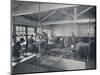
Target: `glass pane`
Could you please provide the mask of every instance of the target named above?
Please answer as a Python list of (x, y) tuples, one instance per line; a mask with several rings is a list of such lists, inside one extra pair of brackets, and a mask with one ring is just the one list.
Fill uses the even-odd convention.
[(16, 26), (16, 31), (19, 31), (20, 29), (20, 27), (18, 26)]

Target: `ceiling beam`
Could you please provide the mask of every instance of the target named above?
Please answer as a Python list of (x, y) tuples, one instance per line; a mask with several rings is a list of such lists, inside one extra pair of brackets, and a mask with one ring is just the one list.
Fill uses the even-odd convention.
[(90, 10), (92, 7), (89, 7), (87, 8), (78, 14), (77, 17), (86, 12)]
[[(21, 8), (17, 9), (16, 10), (12, 12), (12, 16), (16, 16), (30, 14), (39, 13), (39, 3), (34, 4), (32, 5), (31, 3), (30, 7), (28, 4), (28, 7), (26, 3), (26, 5), (24, 4), (26, 7)], [(40, 12), (43, 12), (56, 9), (65, 8), (78, 6), (76, 5), (67, 5), (55, 4), (51, 3), (53, 4), (42, 3), (41, 5), (40, 3)]]
[(62, 11), (59, 11), (67, 16), (69, 15), (70, 16), (73, 18), (74, 16), (66, 11), (65, 10), (64, 8)]
[(94, 18), (88, 19), (90, 18), (85, 18), (87, 19), (83, 19), (71, 20), (65, 20), (59, 21), (47, 22), (42, 22), (41, 25), (47, 25), (58, 24), (62, 24), (75, 23), (90, 23), (88, 22), (92, 23), (96, 21), (95, 20)]
[(77, 20), (77, 7), (74, 7), (74, 14), (73, 19), (74, 21)]
[(13, 11), (19, 8), (20, 8), (20, 5), (21, 7), (24, 2), (20, 2), (22, 3), (19, 3), (16, 7), (12, 9)]
[(23, 17), (31, 21), (38, 21), (38, 19), (34, 17), (26, 15), (21, 15), (21, 17)]
[(43, 21), (47, 19), (47, 18), (51, 16), (55, 13), (56, 13), (57, 10), (54, 10), (52, 11), (41, 19), (41, 21)]

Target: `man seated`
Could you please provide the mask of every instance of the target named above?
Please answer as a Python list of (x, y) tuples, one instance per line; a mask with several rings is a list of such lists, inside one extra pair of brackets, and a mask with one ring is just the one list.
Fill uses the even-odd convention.
[(12, 56), (16, 58), (17, 61), (20, 57), (21, 49), (21, 45), (24, 41), (25, 42), (24, 38), (20, 38), (20, 40), (16, 42), (14, 46), (13, 47)]

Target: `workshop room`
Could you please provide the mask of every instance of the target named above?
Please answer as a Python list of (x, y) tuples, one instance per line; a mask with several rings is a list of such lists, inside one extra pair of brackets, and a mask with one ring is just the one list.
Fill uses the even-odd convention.
[(79, 70), (83, 70), (96, 69), (96, 6), (88, 5), (67, 4), (54, 3), (40, 2), (26, 1), (22, 1), (12, 0), (11, 7), (11, 13), (12, 11), (11, 18), (12, 22), (11, 23), (11, 63), (12, 73), (17, 74), (28, 73), (32, 73), (51, 72), (68, 71)]

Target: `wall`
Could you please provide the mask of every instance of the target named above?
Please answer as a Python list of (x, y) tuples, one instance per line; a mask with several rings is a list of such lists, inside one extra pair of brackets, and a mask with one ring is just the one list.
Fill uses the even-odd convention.
[(18, 17), (20, 16), (16, 17), (13, 17), (12, 21), (13, 23), (11, 24), (16, 24), (29, 25), (33, 25), (34, 26), (36, 24), (34, 20), (33, 22), (23, 17)]
[(86, 25), (84, 24), (65, 24), (61, 25), (54, 25), (53, 28), (53, 34), (56, 36), (71, 36), (71, 33), (74, 32), (75, 36), (80, 36), (84, 37), (90, 36), (88, 35), (89, 33), (91, 37), (92, 36), (94, 36), (94, 26), (96, 25), (92, 24), (91, 25), (87, 24)]

